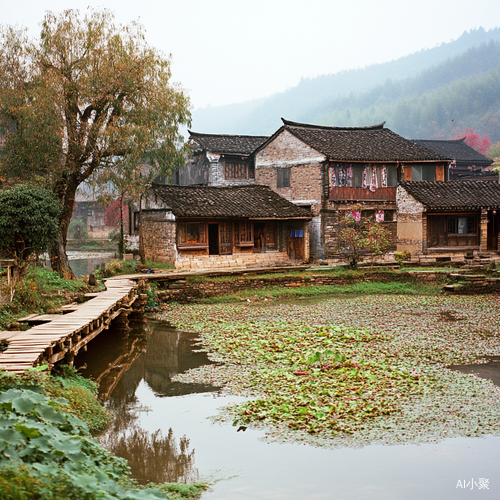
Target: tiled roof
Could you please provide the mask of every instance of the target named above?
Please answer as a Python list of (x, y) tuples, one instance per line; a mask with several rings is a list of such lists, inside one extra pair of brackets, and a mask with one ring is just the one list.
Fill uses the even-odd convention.
[(464, 142), (465, 138), (456, 140), (414, 140), (415, 143), (426, 148), (437, 152), (446, 156), (448, 156), (458, 161), (464, 161), (479, 164), (483, 163), (489, 165), (493, 162)]
[(284, 125), (275, 135), (275, 136), (283, 130), (287, 130), (296, 137), (317, 151), (323, 154), (330, 160), (361, 162), (380, 161), (394, 162), (436, 161), (450, 161), (451, 158), (418, 145), (414, 142), (404, 138), (384, 127), (384, 123), (367, 127), (329, 127), (298, 123), (289, 121), (282, 118)]
[(269, 138), (266, 136), (228, 135), (210, 134), (203, 134), (190, 131), (189, 130), (190, 138), (204, 149), (214, 153), (242, 155), (249, 155), (264, 142)]
[(312, 218), (310, 211), (298, 206), (283, 198), (266, 186), (258, 185), (220, 187), (196, 186), (178, 186), (153, 184), (152, 188), (156, 195), (166, 203), (176, 217), (193, 217), (262, 219), (291, 219), (295, 218), (308, 219)]
[(407, 192), (426, 207), (432, 210), (441, 209), (445, 210), (460, 209), (479, 209), (483, 208), (496, 209), (500, 209), (500, 183), (495, 181), (476, 181), (459, 180), (446, 182), (416, 181), (401, 182), (400, 186), (404, 188)]

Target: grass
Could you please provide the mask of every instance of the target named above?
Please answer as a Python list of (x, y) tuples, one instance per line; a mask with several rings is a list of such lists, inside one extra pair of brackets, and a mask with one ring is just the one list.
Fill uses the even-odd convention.
[(12, 322), (14, 322), (20, 317), (32, 313), (38, 313), (42, 314), (51, 309), (55, 309), (73, 299), (68, 297), (69, 294), (76, 294), (87, 291), (87, 285), (84, 281), (64, 279), (58, 273), (46, 268), (32, 267), (29, 271), (25, 279), (18, 285), (13, 301), (0, 304), (0, 330), (6, 330)]
[(405, 283), (393, 282), (389, 283), (373, 282), (362, 282), (354, 284), (340, 286), (328, 285), (309, 287), (292, 288), (284, 287), (272, 287), (264, 289), (251, 289), (242, 291), (236, 294), (227, 295), (218, 297), (212, 297), (196, 300), (196, 303), (213, 304), (226, 304), (256, 297), (260, 299), (271, 298), (321, 296), (332, 295), (351, 296), (374, 295), (436, 295), (440, 293), (441, 289), (441, 285), (422, 283)]

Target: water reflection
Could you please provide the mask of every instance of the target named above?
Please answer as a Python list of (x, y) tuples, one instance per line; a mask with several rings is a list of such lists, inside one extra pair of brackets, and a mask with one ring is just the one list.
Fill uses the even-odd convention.
[(163, 435), (160, 428), (151, 433), (143, 429), (136, 424), (128, 425), (125, 433), (122, 425), (130, 420), (126, 414), (125, 419), (115, 418), (113, 424), (106, 434), (100, 438), (101, 444), (112, 453), (127, 460), (132, 470), (133, 477), (141, 484), (146, 484), (150, 482), (195, 482), (198, 478), (198, 472), (194, 465), (194, 450), (189, 451), (189, 439), (185, 436), (181, 437), (178, 444), (170, 427), (167, 436)]
[(137, 396), (139, 386), (145, 384), (155, 397), (178, 396), (196, 393), (205, 393), (217, 390), (215, 386), (203, 384), (183, 384), (170, 380), (174, 375), (199, 366), (211, 364), (204, 352), (193, 352), (193, 345), (196, 341), (192, 333), (176, 331), (164, 323), (152, 322), (133, 327), (130, 331), (112, 327), (92, 341), (88, 352), (79, 354), (75, 360), (75, 365), (81, 367), (82, 374), (97, 381), (101, 397), (107, 400), (107, 405), (113, 417), (110, 428), (98, 440), (113, 453), (128, 460), (134, 478), (141, 484), (152, 482), (191, 482), (198, 479), (198, 472), (194, 465), (195, 451), (189, 448), (189, 439), (184, 435), (177, 441), (171, 428), (161, 425), (166, 434), (158, 427), (154, 430), (145, 430), (141, 425), (141, 418), (147, 409), (142, 406)]

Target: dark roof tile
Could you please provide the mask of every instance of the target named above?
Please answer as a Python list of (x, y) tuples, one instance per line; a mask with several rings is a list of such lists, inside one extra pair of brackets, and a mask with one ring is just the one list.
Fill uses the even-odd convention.
[(465, 138), (455, 140), (414, 140), (415, 143), (426, 148), (437, 152), (441, 154), (452, 158), (457, 161), (463, 161), (476, 163), (478, 165), (483, 163), (489, 165), (493, 162), (492, 161), (465, 143)]
[(264, 142), (269, 138), (266, 136), (230, 135), (208, 134), (203, 134), (190, 131), (189, 130), (190, 138), (204, 149), (214, 153), (242, 155), (249, 155)]
[(317, 151), (323, 154), (331, 161), (351, 161), (355, 162), (386, 161), (391, 162), (450, 161), (452, 158), (418, 145), (413, 141), (404, 138), (384, 127), (384, 122), (377, 125), (365, 127), (331, 127), (297, 123), (286, 120), (282, 118), (284, 125), (275, 135), (275, 136), (283, 130), (287, 130), (296, 137)]
[(267, 186), (258, 185), (218, 187), (198, 186), (178, 186), (153, 184), (152, 188), (156, 195), (166, 203), (176, 217), (242, 218), (249, 219), (291, 219), (298, 218), (305, 219), (312, 218), (310, 211), (298, 206), (278, 195)]
[(427, 208), (433, 210), (440, 209), (444, 210), (461, 209), (479, 209), (483, 208), (496, 209), (500, 209), (500, 183), (495, 181), (478, 181), (459, 180), (447, 182), (413, 181), (401, 182), (400, 186), (404, 188), (408, 193)]

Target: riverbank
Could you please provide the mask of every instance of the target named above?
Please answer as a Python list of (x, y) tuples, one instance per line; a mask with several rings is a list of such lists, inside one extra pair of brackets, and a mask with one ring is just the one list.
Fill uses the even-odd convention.
[(76, 370), (66, 367), (60, 369), (57, 376), (50, 375), (42, 369), (27, 370), (21, 377), (0, 372), (0, 497), (5, 500), (18, 500), (22, 498), (41, 498), (49, 500), (93, 500), (99, 498), (152, 500), (157, 499), (198, 498), (204, 489), (203, 485), (177, 485), (169, 484), (140, 486), (130, 478), (130, 469), (125, 461), (112, 455), (91, 438), (91, 433), (101, 432), (108, 425), (109, 415), (96, 399), (97, 387), (95, 383), (76, 374)]

